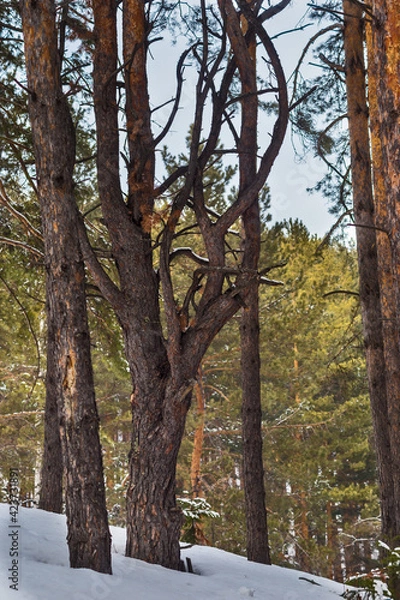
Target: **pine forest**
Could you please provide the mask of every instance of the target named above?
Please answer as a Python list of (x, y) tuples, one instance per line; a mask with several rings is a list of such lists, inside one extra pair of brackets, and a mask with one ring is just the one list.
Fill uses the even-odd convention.
[[(0, 8), (0, 502), (10, 503), (10, 472), (19, 471), (18, 504), (66, 514), (70, 566), (112, 574), (110, 524), (126, 528), (126, 556), (181, 570), (180, 543), (211, 546), (247, 557), (251, 561), (294, 568), (341, 582), (350, 580), (371, 591), (377, 577), (388, 583), (387, 597), (400, 599), (400, 350), (399, 203), (400, 161), (400, 7), (395, 0), (328, 0), (309, 4), (287, 0), (232, 0), (176, 2), (152, 0), (6, 0)], [(299, 186), (284, 218), (276, 219), (277, 192), (269, 177), (287, 146), (304, 183), (311, 160), (319, 165), (319, 178)], [(295, 205), (306, 196), (324, 206), (332, 224), (321, 234), (313, 233), (296, 214)], [(300, 11), (290, 27), (291, 12)]]

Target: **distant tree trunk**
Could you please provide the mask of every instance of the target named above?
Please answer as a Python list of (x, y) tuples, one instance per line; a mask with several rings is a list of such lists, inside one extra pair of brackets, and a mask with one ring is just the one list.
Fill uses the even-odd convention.
[(308, 507), (306, 493), (303, 489), (298, 490), (299, 508), (299, 529), (298, 527), (300, 543), (297, 547), (296, 555), (300, 569), (306, 571), (310, 571), (311, 567), (311, 558), (309, 552), (310, 530), (308, 520)]
[(60, 382), (57, 376), (56, 337), (56, 328), (52, 320), (52, 316), (48, 306), (47, 317), (47, 359), (46, 382), (46, 396), (44, 430), (44, 449), (42, 461), (40, 497), (38, 507), (44, 510), (61, 514), (63, 505), (63, 463), (60, 432), (60, 420), (58, 414), (58, 400), (61, 395)]
[(366, 102), (365, 68), (364, 61), (362, 7), (350, 0), (343, 0), (343, 9), (346, 16), (345, 21), (344, 37), (346, 61), (346, 81), (351, 153), (354, 217), (355, 217), (359, 271), (360, 297), (371, 406), (372, 411), (380, 486), (382, 525), (384, 535), (392, 538), (396, 530), (395, 505), (395, 495), (393, 475), (393, 459), (391, 450), (388, 411), (387, 367), (385, 359), (380, 288), (379, 283), (379, 269), (375, 223), (375, 212), (371, 174), (370, 143), (368, 127), (368, 110)]
[(338, 524), (332, 513), (332, 502), (328, 500), (326, 509), (327, 519), (327, 546), (329, 553), (327, 562), (330, 566), (326, 576), (336, 581), (343, 582), (343, 571), (341, 561), (341, 551), (338, 533)]
[[(245, 499), (247, 549), (247, 559), (264, 564), (270, 564), (264, 478), (262, 428), (259, 335), (259, 299), (257, 271), (260, 253), (261, 228), (258, 201), (256, 196), (252, 205), (243, 215), (244, 243), (247, 260), (244, 267), (254, 272), (246, 300), (246, 307), (242, 310), (240, 322), (242, 406), (243, 476)], [(243, 28), (247, 33), (247, 42), (249, 49), (247, 57), (239, 68), (242, 82), (242, 125), (239, 144), (240, 189), (247, 189), (257, 172), (257, 140), (258, 110), (256, 72), (256, 42), (254, 31), (244, 20)], [(235, 35), (236, 31), (231, 31), (231, 38)]]
[(86, 308), (84, 265), (80, 251), (78, 233), (78, 216), (74, 194), (73, 170), (75, 158), (75, 142), (74, 129), (67, 101), (62, 91), (55, 21), (55, 6), (52, 0), (23, 0), (22, 5), (23, 28), (29, 96), (29, 107), (35, 155), (45, 251), (49, 324), (55, 328), (55, 374), (60, 395), (58, 399), (58, 418), (60, 422), (61, 439), (66, 478), (66, 507), (70, 561), (71, 567), (88, 568), (105, 573), (111, 573), (110, 533), (108, 529), (99, 432), (99, 423), (95, 399)]
[(247, 558), (252, 561), (267, 564), (271, 563), (269, 550), (264, 478), (262, 430), (262, 419), (260, 385), (259, 332), (258, 307), (258, 285), (255, 285), (247, 300), (248, 308), (243, 310), (240, 323), (241, 341), (242, 397), (242, 429), (243, 451), (243, 473), (245, 497), (247, 544)]

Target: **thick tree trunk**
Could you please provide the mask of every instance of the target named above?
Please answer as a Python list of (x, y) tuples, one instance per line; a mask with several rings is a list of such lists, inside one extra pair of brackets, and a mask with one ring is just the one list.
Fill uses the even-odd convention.
[[(176, 467), (177, 457), (184, 430), (184, 425), (191, 395), (181, 386), (177, 387), (161, 380), (160, 385), (154, 385), (151, 396), (137, 388), (132, 397), (133, 427), (133, 436), (130, 460), (130, 480), (127, 495), (127, 534), (126, 555), (138, 558), (173, 569), (179, 569), (180, 557), (179, 541), (181, 528), (183, 521), (181, 509), (176, 505)], [(152, 408), (146, 411), (145, 405)]]
[(57, 376), (56, 335), (56, 329), (55, 325), (52, 321), (52, 316), (48, 307), (47, 316), (47, 360), (46, 383), (46, 397), (44, 431), (44, 448), (41, 473), (41, 483), (39, 504), (39, 508), (50, 512), (61, 513), (63, 505), (63, 463), (58, 412), (58, 399), (61, 395), (60, 382)]
[[(119, 180), (119, 125), (116, 98), (117, 49), (116, 36), (116, 4), (112, 1), (95, 0), (93, 4), (95, 23), (94, 91), (98, 149), (97, 156), (99, 190), (102, 206), (119, 272), (120, 288), (106, 281), (102, 272), (98, 282), (117, 313), (124, 335), (126, 356), (129, 364), (133, 388), (131, 399), (132, 415), (132, 444), (129, 461), (129, 482), (127, 494), (127, 532), (126, 555), (175, 569), (179, 569), (180, 555), (179, 543), (181, 524), (181, 510), (177, 507), (175, 497), (175, 481), (176, 461), (184, 429), (184, 423), (188, 407), (187, 391), (179, 400), (180, 384), (174, 385), (161, 326), (158, 301), (159, 291), (153, 268), (150, 236), (153, 195), (153, 171), (154, 151), (149, 119), (150, 111), (147, 90), (146, 65), (146, 41), (147, 29), (144, 3), (139, 0), (125, 0), (124, 5), (123, 38), (125, 56), (126, 110), (130, 154), (129, 193), (127, 204), (123, 200)], [(95, 274), (99, 274), (93, 261)]]
[(395, 516), (393, 470), (388, 413), (388, 404), (381, 303), (374, 204), (371, 175), (370, 144), (368, 128), (368, 111), (366, 101), (366, 95), (362, 19), (363, 12), (361, 7), (350, 0), (343, 0), (343, 8), (346, 15), (344, 36), (346, 59), (346, 80), (351, 151), (354, 215), (356, 226), (361, 308), (362, 315), (369, 387), (379, 474), (382, 520), (384, 534), (391, 537), (395, 529)]
[[(384, 172), (377, 106), (376, 74), (372, 57), (376, 51), (372, 49), (372, 44), (370, 27), (368, 27), (367, 35), (369, 60), (368, 69), (368, 89), (373, 175), (373, 182), (378, 259), (380, 292), (381, 298), (382, 322), (386, 376), (388, 410), (388, 428), (393, 419), (400, 408), (397, 403), (400, 396), (400, 358), (398, 342), (398, 324), (396, 314), (395, 291), (392, 268), (393, 256), (388, 232), (388, 214), (387, 199), (384, 182)], [(394, 506), (395, 498), (385, 501), (382, 507), (383, 512), (382, 531), (385, 541), (396, 544), (395, 540), (400, 532), (399, 523)], [(389, 416), (389, 410), (393, 416)]]
[(79, 246), (77, 209), (73, 191), (73, 169), (75, 157), (75, 145), (74, 128), (66, 99), (62, 92), (55, 20), (55, 4), (50, 0), (25, 0), (22, 4), (23, 28), (27, 75), (30, 98), (29, 107), (34, 145), (45, 252), (49, 324), (54, 327), (57, 387), (61, 392), (58, 398), (58, 415), (66, 480), (66, 508), (70, 561), (71, 567), (84, 567), (111, 574), (110, 536), (108, 528), (99, 433), (99, 423), (95, 399), (86, 308), (84, 265)]
[[(368, 68), (370, 125), (372, 148), (374, 185), (379, 269), (386, 371), (389, 437), (391, 450), (391, 464), (393, 483), (393, 497), (386, 501), (385, 512), (391, 514), (383, 514), (383, 536), (392, 548), (398, 546), (400, 539), (400, 335), (400, 247), (399, 240), (400, 170), (399, 166), (400, 156), (399, 138), (400, 134), (400, 93), (399, 89), (400, 73), (399, 64), (400, 42), (400, 5), (392, 0), (374, 0), (372, 4), (373, 16), (367, 27)], [(393, 572), (388, 584), (394, 598), (400, 598), (400, 578)]]

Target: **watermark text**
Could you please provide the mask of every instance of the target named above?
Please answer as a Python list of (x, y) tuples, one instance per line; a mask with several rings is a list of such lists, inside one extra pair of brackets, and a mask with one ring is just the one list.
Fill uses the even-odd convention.
[(19, 470), (11, 467), (9, 475), (9, 524), (8, 528), (9, 550), (9, 561), (8, 574), (9, 588), (17, 591), (19, 588), (19, 559), (20, 555), (19, 540), (19, 532), (20, 528), (18, 511), (19, 505), (20, 488), (19, 487)]

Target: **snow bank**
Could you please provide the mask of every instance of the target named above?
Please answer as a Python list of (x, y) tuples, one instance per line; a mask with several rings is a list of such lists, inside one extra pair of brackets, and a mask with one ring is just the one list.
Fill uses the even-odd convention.
[(244, 558), (213, 548), (196, 546), (182, 551), (182, 557), (190, 556), (195, 574), (173, 572), (167, 569), (124, 557), (125, 533), (124, 529), (112, 527), (113, 575), (102, 575), (86, 569), (69, 569), (65, 516), (49, 513), (36, 509), (19, 509), (17, 522), (12, 522), (8, 505), (0, 504), (0, 600), (214, 600), (242, 600), (248, 598), (265, 600), (337, 600), (346, 588), (342, 584), (297, 571), (274, 566), (266, 566), (249, 562)]

